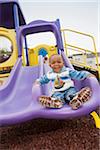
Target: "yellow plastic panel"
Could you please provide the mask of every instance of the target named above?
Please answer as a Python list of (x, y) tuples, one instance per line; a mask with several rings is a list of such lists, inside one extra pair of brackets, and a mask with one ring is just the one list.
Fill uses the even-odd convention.
[(0, 28), (0, 36), (3, 36), (7, 38), (11, 41), (13, 49), (13, 50), (12, 54), (8, 60), (2, 63), (0, 63), (0, 69), (8, 67), (12, 67), (15, 63), (18, 56), (18, 53), (16, 41), (16, 34), (14, 30), (10, 29)]
[(48, 58), (49, 57), (54, 54), (57, 54), (57, 48), (55, 46), (51, 46), (43, 44), (41, 45), (39, 45), (34, 48), (29, 49), (29, 53), (28, 51), (29, 55), (29, 62), (30, 66), (33, 66), (38, 65), (38, 54), (40, 49), (42, 48), (46, 50), (48, 54)]

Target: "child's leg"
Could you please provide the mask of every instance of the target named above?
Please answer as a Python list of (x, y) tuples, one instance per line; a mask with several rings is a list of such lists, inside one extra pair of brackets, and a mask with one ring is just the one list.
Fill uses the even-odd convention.
[(91, 93), (92, 93), (90, 88), (88, 87), (82, 88), (78, 93), (77, 91), (74, 87), (72, 88), (71, 88), (63, 92), (57, 92), (53, 93), (51, 97), (47, 96), (44, 95), (39, 98), (40, 103), (44, 106), (46, 107), (53, 108), (59, 108), (63, 107), (64, 102), (65, 104), (64, 98), (67, 102), (68, 100), (69, 105), (73, 108), (71, 109), (79, 109), (77, 108), (81, 107), (82, 104), (90, 99), (91, 95)]
[[(77, 95), (77, 90), (74, 87), (69, 88), (68, 90), (65, 91), (65, 99), (67, 103), (72, 107), (72, 109), (78, 109), (81, 106), (81, 102), (77, 99), (76, 100), (72, 101), (74, 97)], [(72, 102), (72, 103), (71, 102)]]
[(63, 92), (59, 92), (58, 91), (54, 92), (51, 96), (52, 98), (57, 99), (61, 101), (63, 102), (61, 103), (65, 103), (64, 97), (65, 93), (66, 92), (61, 91)]
[(77, 92), (76, 88), (74, 87), (72, 87), (70, 88), (65, 91), (65, 95), (64, 95), (66, 102), (68, 102), (69, 103), (73, 98), (74, 97), (76, 96)]

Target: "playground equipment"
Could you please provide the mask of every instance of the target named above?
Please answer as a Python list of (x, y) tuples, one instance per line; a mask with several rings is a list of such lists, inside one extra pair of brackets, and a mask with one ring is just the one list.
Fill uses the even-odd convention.
[[(57, 20), (53, 22), (48, 22), (39, 20), (31, 22), (30, 24), (21, 26), (19, 28), (18, 20), (15, 19), (16, 25), (16, 29), (18, 53), (18, 57), (16, 62), (5, 84), (0, 87), (0, 125), (2, 126), (7, 125), (14, 124), (27, 121), (28, 120), (36, 118), (46, 118), (61, 119), (65, 119), (77, 117), (89, 114), (90, 113), (95, 110), (100, 103), (99, 99), (100, 97), (98, 94), (100, 91), (100, 86), (96, 78), (94, 77), (89, 78), (83, 81), (75, 81), (75, 85), (79, 91), (82, 87), (88, 86), (91, 88), (93, 93), (91, 98), (90, 101), (85, 104), (81, 108), (77, 110), (73, 110), (66, 104), (63, 108), (59, 109), (49, 109), (45, 108), (38, 103), (38, 97), (42, 95), (43, 94), (49, 95), (51, 88), (50, 84), (44, 85), (43, 87), (39, 86), (33, 86), (33, 90), (32, 88), (33, 82), (38, 78), (44, 74), (49, 70), (49, 68), (48, 64), (43, 64), (44, 56), (45, 56), (41, 51), (45, 52), (45, 48), (39, 51), (39, 60), (38, 58), (39, 62), (37, 65), (32, 66), (28, 66), (29, 64), (29, 58), (27, 58), (27, 66), (22, 66), (22, 56), (23, 42), (25, 42), (26, 44), (26, 48), (27, 50), (26, 36), (26, 35), (31, 34), (42, 32), (46, 32), (50, 31), (54, 33), (56, 40), (56, 45), (57, 45), (53, 52), (56, 53), (56, 52), (61, 55), (64, 61), (65, 65), (73, 69), (74, 69), (68, 58), (66, 56), (64, 52), (63, 44), (60, 29), (60, 25), (59, 20)], [(18, 17), (17, 11), (17, 7), (15, 13), (16, 11), (16, 13)], [(26, 58), (28, 54), (29, 53), (26, 53)], [(92, 115), (95, 117), (95, 114)], [(14, 5), (16, 5), (15, 2)], [(31, 54), (30, 57), (32, 57)]]
[[(94, 37), (88, 34), (81, 32), (69, 29), (63, 29), (61, 30), (62, 32), (64, 47), (66, 52), (67, 58), (68, 56), (71, 62), (74, 66), (75, 68), (83, 70), (82, 69), (82, 68), (89, 71), (95, 75), (96, 75), (99, 80), (100, 78), (100, 69), (99, 60), (96, 47), (95, 42), (95, 41)], [(74, 37), (75, 39), (75, 35), (76, 36), (80, 38), (81, 37), (82, 39), (86, 39), (88, 42), (88, 44), (91, 40), (91, 43), (92, 47), (90, 49), (86, 47), (87, 48), (82, 47), (81, 43), (80, 46), (74, 45), (76, 44), (70, 44), (72, 43), (68, 42), (69, 36), (71, 33)], [(93, 62), (93, 64), (89, 63), (88, 60), (88, 55), (91, 55), (93, 57), (94, 55), (95, 59), (91, 62)], [(75, 55), (72, 53), (78, 53), (79, 53), (80, 59), (75, 59)], [(72, 55), (70, 57), (70, 53), (74, 55)], [(79, 56), (76, 54), (77, 58)], [(67, 41), (66, 39), (67, 37)], [(80, 42), (82, 42), (81, 40)]]
[[(74, 65), (75, 69), (80, 70), (84, 69), (89, 71), (95, 75), (99, 80), (100, 78), (100, 71), (98, 59), (95, 43), (94, 38), (92, 36), (82, 33), (71, 30), (65, 29), (67, 30), (62, 30), (63, 39), (64, 43), (64, 48), (67, 56), (70, 60), (73, 65)], [(4, 37), (10, 41), (12, 46), (12, 51), (11, 55), (7, 61), (2, 62), (0, 66), (0, 78), (5, 77), (6, 77), (10, 74), (9, 73), (14, 65), (18, 57), (18, 50), (16, 42), (16, 34), (14, 29), (12, 29), (0, 28), (0, 38), (3, 37)], [(74, 32), (78, 34), (82, 34), (83, 35), (91, 38), (93, 42), (91, 44), (93, 43), (94, 47), (93, 46), (93, 51), (92, 51), (71, 45), (67, 42), (66, 43), (65, 31), (68, 32), (66, 31)], [(57, 47), (53, 45), (50, 45), (42, 44), (32, 48), (28, 48), (28, 55), (29, 65), (32, 66), (33, 66), (38, 64), (38, 55), (39, 51), (43, 52), (44, 50), (47, 54), (49, 58), (52, 54), (57, 53)], [(89, 64), (87, 58), (89, 53), (96, 58), (96, 62), (97, 66), (91, 66), (91, 64)], [(74, 51), (78, 53), (79, 51), (80, 53), (81, 61), (77, 60), (74, 55), (70, 56), (68, 52), (73, 53)], [(23, 48), (23, 65), (26, 65), (25, 60), (26, 62), (25, 55), (25, 51)], [(0, 56), (0, 60), (2, 59)], [(67, 37), (68, 39), (68, 34)], [(76, 56), (78, 56), (77, 54)]]
[[(17, 0), (0, 0), (0, 14), (2, 14), (4, 15), (0, 17), (0, 36), (4, 36), (10, 40), (12, 44), (13, 53), (12, 54), (9, 60), (0, 64), (0, 77), (4, 77), (9, 75), (8, 73), (10, 72), (15, 63), (17, 59), (18, 53), (18, 45), (16, 44), (16, 40), (17, 34), (16, 34), (19, 29), (17, 29), (21, 26), (26, 24), (22, 11)], [(67, 57), (71, 57), (68, 54), (69, 51), (73, 51), (71, 52), (77, 51), (82, 53), (82, 62), (80, 62), (71, 58), (71, 63), (76, 67), (74, 68), (83, 69), (81, 68), (86, 69), (92, 72), (93, 73), (100, 79), (100, 68), (99, 64), (98, 59), (95, 42), (94, 38), (91, 35), (68, 29), (61, 29), (63, 40), (64, 46), (66, 53)], [(67, 33), (67, 38), (66, 38), (66, 33), (70, 32), (74, 34), (74, 33), (78, 35), (83, 35), (92, 39), (93, 47), (93, 51), (89, 51), (88, 49), (84, 49), (81, 47), (76, 46), (74, 45), (70, 45), (66, 39), (67, 39), (69, 38)], [(23, 62), (24, 66), (25, 65), (25, 60), (26, 62), (26, 65), (33, 65), (37, 64), (37, 59), (33, 61), (32, 57), (30, 56), (34, 55), (32, 52), (34, 48), (31, 49), (28, 55), (28, 49), (26, 40), (26, 36), (25, 39), (25, 51), (23, 51), (23, 58), (25, 54), (26, 55), (26, 61), (25, 59), (24, 57)], [(95, 67), (88, 65), (87, 61), (87, 55), (89, 52), (93, 54), (94, 55), (96, 59), (96, 63), (97, 67)], [(47, 51), (50, 50), (50, 46), (48, 44)], [(39, 47), (38, 46), (36, 49), (39, 48), (40, 50), (40, 45)], [(41, 47), (42, 49), (42, 44)]]
[(47, 44), (41, 44), (43, 45), (39, 45), (35, 47), (28, 50), (29, 60), (29, 65), (32, 66), (38, 65), (39, 63), (38, 55), (41, 55), (45, 58), (43, 59), (47, 58), (46, 61), (51, 55), (56, 54), (57, 54), (57, 47), (53, 46), (45, 45)]
[[(18, 33), (18, 43), (20, 48), (19, 52), (19, 56), (16, 64), (13, 69), (11, 73), (8, 81), (5, 85), (0, 88), (0, 119), (1, 125), (10, 124), (26, 121), (33, 118), (48, 118), (63, 119), (75, 117), (84, 115), (88, 114), (94, 110), (99, 104), (99, 95), (96, 93), (99, 93), (100, 89), (99, 83), (98, 83), (97, 79), (93, 77), (85, 80), (83, 83), (83, 81), (77, 82), (75, 84), (78, 89), (83, 88), (81, 87), (88, 86), (92, 88), (93, 94), (91, 100), (85, 104), (84, 105), (83, 107), (75, 111), (70, 108), (69, 106), (65, 105), (64, 108), (60, 109), (49, 109), (45, 108), (38, 103), (38, 97), (42, 94), (48, 94), (50, 89), (50, 85), (49, 84), (45, 86), (41, 89), (41, 87), (36, 85), (33, 89), (33, 99), (32, 97), (32, 93), (31, 91), (33, 82), (40, 76), (44, 74), (48, 69), (48, 65), (44, 65), (42, 57), (40, 59), (40, 65), (36, 66), (28, 66), (22, 67), (22, 57), (21, 59), (22, 53), (22, 37), (33, 33), (51, 31), (55, 33), (55, 35), (59, 52), (62, 56), (64, 60), (66, 66), (73, 68), (71, 64), (69, 62), (64, 53), (61, 40), (61, 35), (59, 31), (59, 27), (57, 25), (57, 21), (54, 22), (36, 21), (28, 25), (21, 27)], [(49, 86), (49, 88), (46, 87)]]
[[(0, 38), (3, 37), (4, 37), (10, 41), (11, 43), (11, 50), (12, 54), (7, 61), (5, 61), (2, 63), (0, 63), (0, 78), (3, 77), (7, 77), (12, 68), (15, 64), (16, 61), (18, 57), (18, 50), (16, 39), (17, 33), (16, 35), (19, 26), (26, 24), (22, 11), (17, 0), (0, 0), (0, 14), (2, 14), (4, 15), (0, 15)], [(5, 44), (4, 47), (6, 46)], [(5, 53), (7, 54), (6, 51)], [(3, 60), (3, 55), (2, 58)]]
[[(10, 46), (11, 52), (11, 56), (7, 60), (2, 62), (0, 65), (0, 69), (1, 73), (0, 71), (0, 77), (4, 77), (5, 76), (5, 72), (7, 77), (10, 70), (11, 70), (15, 63), (17, 59), (18, 55), (17, 47), (16, 40), (16, 35), (14, 30), (12, 29), (8, 30), (4, 28), (0, 28), (0, 38), (2, 34), (2, 37), (6, 37), (7, 40), (8, 38), (11, 43), (11, 48)], [(0, 55), (1, 56), (0, 59), (3, 60), (5, 55)], [(7, 72), (8, 69), (8, 74)]]

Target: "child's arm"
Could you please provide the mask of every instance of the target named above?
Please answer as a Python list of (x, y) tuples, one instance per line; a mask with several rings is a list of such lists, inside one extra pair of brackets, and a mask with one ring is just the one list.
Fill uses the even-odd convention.
[(45, 75), (35, 81), (36, 84), (41, 84), (42, 85), (47, 83), (51, 80), (49, 79), (48, 79), (47, 75)]
[(89, 77), (93, 76), (94, 78), (94, 75), (93, 75), (87, 71), (81, 71), (73, 70), (69, 70), (69, 75), (72, 79), (79, 80), (83, 80)]

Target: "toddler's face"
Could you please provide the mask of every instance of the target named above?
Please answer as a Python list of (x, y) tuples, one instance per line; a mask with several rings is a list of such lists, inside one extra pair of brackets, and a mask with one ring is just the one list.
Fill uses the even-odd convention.
[(64, 65), (62, 58), (60, 55), (55, 55), (51, 56), (51, 57), (49, 61), (49, 64), (51, 68), (52, 68), (54, 72), (59, 73), (62, 68)]

